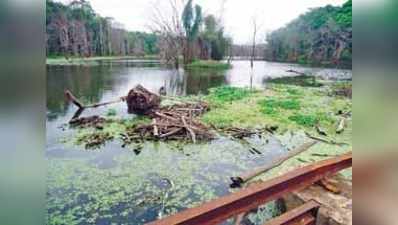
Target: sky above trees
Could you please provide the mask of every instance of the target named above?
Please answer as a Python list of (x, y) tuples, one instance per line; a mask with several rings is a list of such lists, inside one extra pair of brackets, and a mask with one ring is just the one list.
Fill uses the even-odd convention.
[[(281, 27), (297, 17), (301, 14), (306, 12), (311, 8), (324, 6), (328, 4), (335, 5), (342, 5), (346, 0), (279, 0), (275, 1), (265, 0), (195, 0), (194, 3), (201, 5), (205, 14), (211, 13), (219, 16), (222, 11), (222, 18), (226, 29), (226, 33), (231, 36), (236, 44), (246, 44), (250, 43), (252, 32), (252, 21), (255, 16), (260, 26), (259, 37), (259, 42), (265, 41), (266, 33)], [(91, 4), (94, 10), (104, 17), (112, 17), (117, 21), (123, 24), (127, 30), (136, 31), (149, 31), (148, 26), (150, 22), (153, 5), (166, 4), (168, 0), (88, 0)], [(56, 0), (66, 4), (72, 0)]]

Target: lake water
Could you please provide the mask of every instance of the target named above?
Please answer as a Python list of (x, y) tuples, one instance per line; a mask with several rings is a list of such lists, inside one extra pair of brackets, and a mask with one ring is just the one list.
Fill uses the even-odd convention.
[[(65, 102), (63, 93), (65, 89), (69, 89), (83, 101), (93, 103), (113, 100), (125, 95), (137, 83), (156, 93), (162, 86), (166, 87), (168, 95), (187, 95), (206, 94), (210, 88), (222, 85), (265, 87), (267, 78), (295, 75), (286, 71), (291, 69), (327, 79), (349, 79), (353, 76), (351, 70), (345, 70), (303, 67), (298, 65), (257, 61), (252, 72), (248, 61), (233, 61), (233, 69), (226, 71), (198, 70), (183, 71), (160, 67), (156, 61), (116, 60), (101, 62), (100, 66), (47, 66), (47, 145), (46, 155), (48, 171), (47, 180), (47, 198), (48, 224), (143, 224), (165, 215), (173, 213), (229, 193), (229, 177), (266, 163), (286, 152), (286, 148), (277, 140), (269, 136), (251, 138), (247, 140), (264, 154), (252, 154), (245, 144), (225, 137), (220, 137), (209, 143), (193, 145), (183, 145), (175, 143), (163, 143), (159, 142), (145, 143), (140, 151), (131, 147), (122, 148), (122, 143), (114, 141), (97, 150), (88, 150), (70, 143), (76, 130), (68, 129), (66, 124), (76, 111), (76, 107)], [(111, 108), (117, 111), (118, 116), (129, 117), (124, 102), (111, 106), (85, 111), (83, 116), (96, 114), (103, 115)], [(259, 224), (276, 213), (272, 204), (261, 209), (256, 218), (250, 218), (254, 224)]]

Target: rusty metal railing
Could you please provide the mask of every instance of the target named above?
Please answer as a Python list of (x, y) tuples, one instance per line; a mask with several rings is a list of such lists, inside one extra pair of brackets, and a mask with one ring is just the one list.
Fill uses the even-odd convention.
[(261, 183), (253, 184), (239, 191), (203, 204), (197, 207), (186, 210), (160, 220), (146, 224), (149, 225), (210, 225), (218, 224), (232, 217), (251, 210), (270, 201), (280, 198), (286, 194), (295, 191), (303, 189), (324, 178), (334, 174), (341, 170), (348, 168), (352, 166), (352, 152), (335, 158), (320, 161), (291, 171), (283, 175)]

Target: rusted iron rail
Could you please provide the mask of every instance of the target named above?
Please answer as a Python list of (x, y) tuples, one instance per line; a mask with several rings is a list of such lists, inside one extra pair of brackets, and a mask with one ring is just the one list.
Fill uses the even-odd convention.
[(296, 169), (285, 174), (262, 183), (253, 184), (239, 191), (206, 203), (198, 207), (189, 209), (165, 218), (148, 224), (149, 225), (212, 225), (220, 223), (231, 217), (256, 208), (261, 205), (273, 200), (275, 200), (290, 192), (302, 189), (316, 182), (341, 170), (348, 168), (352, 166), (352, 152), (338, 157), (317, 162), (313, 164)]
[(264, 224), (265, 225), (283, 225), (302, 224), (300, 225), (307, 224), (311, 224), (315, 221), (315, 217), (318, 210), (320, 206), (320, 204), (313, 200), (311, 200), (298, 207), (283, 214), (271, 220)]

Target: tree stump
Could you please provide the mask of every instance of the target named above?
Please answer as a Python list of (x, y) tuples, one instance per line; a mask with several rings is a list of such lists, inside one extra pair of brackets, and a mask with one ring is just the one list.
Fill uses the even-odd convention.
[(154, 110), (158, 109), (161, 101), (161, 97), (149, 91), (140, 85), (137, 85), (136, 87), (130, 90), (127, 97), (126, 96), (126, 101), (128, 108), (128, 113), (133, 114), (145, 115), (149, 115), (153, 113), (155, 111)]

